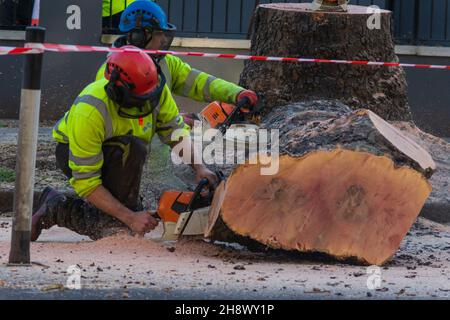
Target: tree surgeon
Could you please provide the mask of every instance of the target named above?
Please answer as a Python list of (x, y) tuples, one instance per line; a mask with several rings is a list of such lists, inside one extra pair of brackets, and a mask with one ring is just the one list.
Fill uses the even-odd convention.
[[(78, 196), (64, 196), (48, 186), (43, 192), (39, 201), (38, 209), (32, 216), (32, 241), (36, 241), (43, 230), (57, 225), (87, 236), (95, 240), (107, 236), (116, 231), (127, 227), (137, 234), (142, 235), (154, 229), (158, 223), (142, 206), (139, 194), (141, 177), (152, 137), (157, 133), (162, 141), (173, 148), (190, 134), (190, 129), (181, 116), (166, 83), (164, 74), (150, 56), (133, 46), (125, 46), (125, 51), (111, 54), (106, 61), (105, 77), (87, 86), (79, 95), (67, 113), (54, 127), (53, 136), (58, 143), (55, 151), (57, 165), (69, 179)], [(216, 175), (201, 164), (193, 164), (197, 179), (207, 178), (212, 186), (217, 183)]]

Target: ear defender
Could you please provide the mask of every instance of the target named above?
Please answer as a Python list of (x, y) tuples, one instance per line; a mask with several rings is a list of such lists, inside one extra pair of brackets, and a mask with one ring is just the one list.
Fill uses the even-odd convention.
[(128, 43), (142, 49), (146, 49), (145, 48), (152, 39), (151, 31), (150, 33), (150, 37), (148, 37), (146, 29), (142, 26), (142, 22), (144, 19), (144, 17), (142, 13), (138, 13), (136, 16), (136, 27), (128, 33), (127, 37)]
[(116, 68), (111, 73), (110, 81), (108, 83), (105, 87), (105, 90), (109, 98), (119, 104), (123, 103), (125, 97), (123, 87), (119, 86), (117, 86), (116, 82), (120, 79), (120, 75)]
[(136, 28), (131, 31), (127, 36), (128, 43), (142, 49), (144, 49), (147, 45), (152, 39), (151, 35), (149, 40), (147, 37), (147, 33), (144, 28)]

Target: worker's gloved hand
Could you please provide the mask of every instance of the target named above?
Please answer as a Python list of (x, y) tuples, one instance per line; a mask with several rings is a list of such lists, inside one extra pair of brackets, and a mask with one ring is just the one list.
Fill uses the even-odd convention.
[(203, 165), (200, 165), (195, 169), (196, 173), (196, 181), (199, 182), (203, 179), (205, 178), (209, 181), (210, 185), (210, 187), (214, 190), (220, 182), (219, 179), (216, 174), (207, 168)]
[(250, 110), (246, 108), (242, 110), (245, 112), (249, 112), (252, 109), (256, 107), (258, 103), (258, 98), (257, 94), (253, 91), (249, 90), (244, 90), (240, 92), (237, 97), (237, 103), (239, 104), (245, 99), (247, 99), (248, 103), (250, 104), (246, 106), (250, 108)]
[(180, 115), (183, 117), (184, 121), (191, 129), (194, 127), (195, 123), (195, 121), (200, 121), (199, 117), (194, 113), (181, 113)]
[(157, 227), (158, 223), (158, 221), (152, 216), (150, 212), (146, 211), (141, 211), (143, 212), (138, 212), (131, 215), (126, 223), (133, 232), (140, 236), (144, 236), (147, 233), (153, 230)]

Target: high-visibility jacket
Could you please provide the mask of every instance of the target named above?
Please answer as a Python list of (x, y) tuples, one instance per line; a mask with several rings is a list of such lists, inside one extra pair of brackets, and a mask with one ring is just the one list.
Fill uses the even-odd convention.
[(114, 15), (121, 12), (125, 10), (126, 7), (130, 4), (136, 0), (103, 0), (102, 3), (102, 15), (103, 17), (107, 17), (111, 15)]
[(109, 98), (104, 89), (109, 80), (102, 79), (90, 84), (79, 95), (69, 110), (53, 129), (53, 137), (57, 142), (69, 144), (69, 165), (73, 175), (70, 182), (77, 194), (82, 197), (88, 197), (101, 183), (101, 171), (103, 164), (103, 157), (102, 146), (104, 142), (113, 137), (128, 135), (133, 135), (150, 144), (154, 134), (158, 133), (161, 141), (169, 145), (173, 142), (177, 142), (181, 137), (190, 135), (190, 128), (185, 124), (168, 87), (165, 86), (158, 106), (152, 114), (140, 119), (122, 118), (118, 113), (118, 105)]
[[(177, 95), (187, 97), (197, 101), (204, 102), (219, 101), (235, 105), (238, 94), (244, 89), (237, 85), (215, 77), (199, 70), (193, 68), (188, 64), (184, 62), (178, 57), (171, 55), (167, 55), (158, 62), (166, 78), (166, 82), (171, 92)], [(98, 71), (96, 78), (98, 80), (104, 77), (106, 64), (103, 64)]]

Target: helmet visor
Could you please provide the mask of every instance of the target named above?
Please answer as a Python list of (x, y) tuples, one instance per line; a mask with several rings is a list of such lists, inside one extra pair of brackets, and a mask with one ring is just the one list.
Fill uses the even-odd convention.
[(165, 51), (169, 50), (171, 46), (175, 36), (175, 31), (169, 30), (153, 30), (152, 37), (152, 41), (157, 49)]

